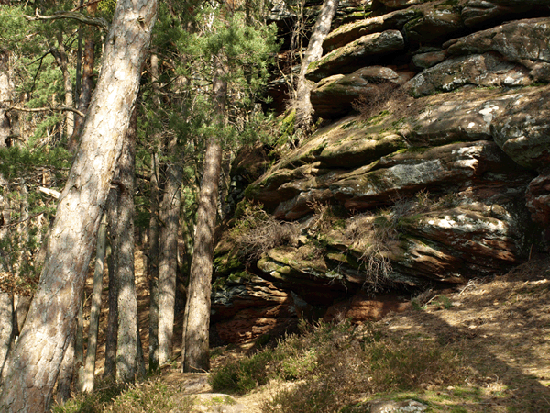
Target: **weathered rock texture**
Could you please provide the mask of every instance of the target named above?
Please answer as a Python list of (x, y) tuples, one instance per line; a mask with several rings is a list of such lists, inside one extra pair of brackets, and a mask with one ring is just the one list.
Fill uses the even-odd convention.
[[(218, 334), (226, 341), (249, 339), (268, 333), (273, 326), (286, 324), (294, 317), (336, 319), (346, 317), (356, 321), (383, 316), (388, 311), (398, 311), (409, 305), (402, 297), (430, 286), (446, 286), (464, 283), (473, 278), (500, 273), (528, 259), (534, 251), (548, 253), (550, 214), (550, 84), (550, 3), (546, 0), (470, 0), (444, 1), (380, 0), (362, 4), (368, 15), (362, 19), (352, 7), (348, 19), (339, 8), (339, 25), (326, 37), (324, 58), (309, 67), (306, 76), (316, 83), (310, 97), (317, 116), (325, 119), (317, 130), (297, 147), (282, 144), (256, 164), (267, 168), (269, 157), (273, 164), (260, 176), (256, 173), (244, 192), (248, 202), (260, 203), (273, 220), (295, 222), (298, 234), (291, 240), (269, 245), (258, 243), (255, 258), (245, 256), (238, 233), (225, 232), (225, 247), (218, 249), (218, 276), (221, 281), (245, 273), (246, 281), (226, 281), (214, 294)], [(234, 182), (246, 182), (243, 171), (259, 169), (255, 166), (246, 167), (241, 157)], [(288, 116), (282, 126), (283, 137), (291, 135)], [(400, 296), (379, 294), (389, 290), (398, 290)]]

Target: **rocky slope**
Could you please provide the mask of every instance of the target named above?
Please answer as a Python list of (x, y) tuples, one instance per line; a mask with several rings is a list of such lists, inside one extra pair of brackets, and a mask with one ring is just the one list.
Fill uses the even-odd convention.
[[(546, 0), (457, 0), (435, 1), (407, 0), (375, 0), (371, 3), (340, 4), (336, 26), (325, 40), (323, 59), (309, 66), (306, 77), (314, 83), (311, 99), (318, 120), (316, 132), (304, 139), (293, 133), (292, 113), (282, 122), (281, 134), (292, 142), (272, 150), (262, 148), (237, 158), (233, 171), (233, 200), (240, 201), (235, 222), (248, 222), (225, 231), (217, 250), (217, 280), (213, 297), (213, 322), (217, 334), (225, 343), (253, 339), (291, 324), (297, 317), (320, 318), (348, 317), (359, 320), (405, 309), (409, 296), (429, 287), (444, 287), (466, 283), (469, 279), (503, 273), (537, 253), (547, 253), (550, 217), (550, 119), (548, 105), (550, 95), (550, 1)], [(273, 81), (274, 106), (281, 107), (285, 92), (281, 82)], [(263, 204), (264, 212), (251, 208), (249, 203)], [(285, 22), (292, 17), (288, 9)]]

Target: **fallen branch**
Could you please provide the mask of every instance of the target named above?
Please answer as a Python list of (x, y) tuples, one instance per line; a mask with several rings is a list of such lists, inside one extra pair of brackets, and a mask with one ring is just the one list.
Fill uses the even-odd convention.
[(57, 191), (52, 189), (39, 186), (38, 189), (38, 191), (50, 196), (54, 197), (55, 199), (59, 199), (60, 197), (60, 192)]
[(109, 26), (105, 19), (101, 18), (91, 17), (86, 16), (80, 13), (70, 11), (62, 12), (57, 12), (52, 15), (48, 16), (43, 16), (38, 14), (38, 10), (37, 8), (35, 16), (24, 16), (28, 21), (47, 20), (54, 20), (64, 18), (74, 19), (84, 24), (85, 24), (105, 29)]
[(6, 112), (13, 110), (16, 110), (26, 112), (35, 112), (50, 111), (48, 110), (55, 111), (71, 111), (75, 113), (84, 118), (86, 115), (82, 112), (74, 107), (64, 106), (50, 106), (34, 108), (29, 108), (17, 106), (11, 106), (6, 108)]

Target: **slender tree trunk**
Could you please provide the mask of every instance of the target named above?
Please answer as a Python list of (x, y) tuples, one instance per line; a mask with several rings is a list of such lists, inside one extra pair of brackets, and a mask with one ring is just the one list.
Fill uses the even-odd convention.
[(136, 146), (137, 108), (134, 108), (129, 127), (127, 131), (122, 154), (119, 160), (117, 173), (114, 181), (118, 197), (118, 215), (115, 228), (113, 230), (116, 241), (115, 255), (117, 272), (116, 276), (118, 295), (117, 299), (118, 315), (118, 324), (116, 362), (116, 381), (120, 383), (134, 383), (137, 372), (137, 349), (138, 345), (137, 310), (137, 298), (134, 265), (134, 252), (135, 248), (134, 231), (135, 154)]
[[(182, 339), (184, 347), (182, 365), (183, 372), (208, 371), (210, 367), (209, 354), (209, 332), (211, 301), (211, 285), (213, 268), (214, 234), (216, 219), (216, 210), (218, 195), (218, 186), (220, 177), (222, 158), (222, 150), (220, 142), (214, 138), (210, 138), (207, 144), (204, 163), (203, 178), (197, 214), (197, 223), (194, 241), (194, 246), (186, 307), (185, 323), (183, 330), (185, 335)], [(225, 109), (226, 84), (221, 78), (221, 70), (218, 69), (214, 81), (213, 91), (217, 108), (218, 122), (223, 126)]]
[[(73, 106), (73, 102), (72, 81), (68, 67), (68, 59), (63, 42), (61, 31), (58, 36), (58, 41), (59, 49), (52, 49), (51, 51), (57, 62), (61, 71), (63, 79), (64, 95), (64, 102), (65, 106), (71, 107)], [(66, 111), (65, 116), (65, 133), (68, 139), (72, 135), (74, 126), (74, 113), (71, 111)]]
[(11, 79), (11, 73), (9, 61), (9, 52), (5, 51), (0, 51), (0, 148), (6, 147), (8, 144), (8, 140), (11, 133), (11, 123), (9, 117), (7, 116), (5, 108), (10, 105), (8, 103), (12, 98), (14, 90), (14, 85)]
[(149, 232), (148, 236), (149, 242), (148, 251), (149, 249), (148, 264), (150, 297), (149, 308), (149, 344), (148, 355), (149, 361), (148, 368), (149, 372), (154, 372), (158, 370), (159, 364), (159, 223), (158, 219), (159, 209), (159, 189), (158, 178), (159, 174), (158, 153), (152, 153), (151, 158), (150, 191), (150, 211)]
[[(153, 137), (153, 150), (151, 156), (150, 189), (150, 214), (148, 238), (148, 264), (149, 286), (149, 329), (148, 368), (149, 372), (154, 372), (158, 370), (159, 366), (159, 251), (159, 231), (160, 227), (159, 218), (159, 198), (160, 194), (159, 183), (159, 176), (160, 172), (158, 147), (160, 139), (160, 134)], [(157, 55), (153, 53), (150, 58), (152, 80), (155, 93), (154, 98), (154, 103), (160, 107), (159, 74), (159, 60)]]
[(60, 403), (65, 403), (71, 396), (71, 387), (73, 380), (75, 368), (75, 339), (73, 338), (70, 343), (66, 351), (61, 364), (60, 369), (57, 390), (58, 397), (57, 402)]
[[(117, 340), (118, 320), (117, 297), (116, 264), (113, 238), (111, 234), (107, 248), (108, 264), (108, 314), (107, 325), (105, 333), (105, 347), (104, 370), (104, 379), (110, 378), (114, 379), (116, 367), (116, 352)], [(116, 219), (116, 207), (112, 194), (109, 197), (109, 206), (107, 210), (107, 221), (110, 229), (113, 221)]]
[[(82, 68), (81, 82), (80, 95), (78, 107), (79, 111), (86, 113), (90, 102), (93, 90), (93, 76), (94, 54), (94, 49), (93, 34), (89, 28), (86, 29), (87, 37), (85, 41)], [(84, 119), (77, 115), (75, 116), (74, 127), (69, 143), (69, 150), (74, 153), (77, 149)]]
[[(13, 296), (0, 290), (0, 376), (1, 378), (4, 366), (15, 333), (15, 324), (14, 309)], [(0, 264), (0, 272), (3, 271), (1, 263)]]
[(96, 251), (95, 264), (93, 280), (93, 287), (91, 309), (90, 322), (88, 334), (87, 350), (82, 375), (82, 393), (92, 392), (94, 387), (94, 376), (96, 356), (101, 307), (105, 256), (106, 224), (105, 216), (98, 231)]
[[(159, 245), (160, 249), (159, 266), (159, 365), (170, 362), (171, 357), (174, 319), (176, 288), (177, 258), (177, 242), (181, 201), (181, 184), (182, 174), (181, 167), (176, 164), (169, 164), (166, 172), (167, 178), (160, 209), (162, 225), (160, 229), (160, 236)], [(168, 146), (168, 153), (174, 153), (177, 142), (174, 137)]]
[(59, 374), (61, 362), (72, 337), (71, 324), (76, 316), (90, 259), (117, 161), (120, 155), (132, 108), (136, 99), (142, 65), (151, 36), (152, 28), (156, 19), (157, 0), (118, 0), (112, 26), (107, 37), (102, 72), (84, 125), (80, 149), (75, 157), (68, 180), (59, 200), (56, 218), (50, 232), (47, 257), (25, 324), (14, 349), (8, 357), (6, 378), (3, 383), (0, 399), (0, 412), (7, 413), (31, 412), (36, 413), (48, 411), (54, 386)]
[(308, 130), (312, 121), (313, 109), (310, 97), (313, 84), (309, 81), (305, 79), (305, 74), (309, 65), (322, 57), (323, 51), (322, 45), (330, 30), (335, 13), (338, 6), (338, 0), (325, 0), (323, 6), (314, 26), (312, 35), (302, 61), (300, 74), (298, 78), (296, 93), (296, 116), (298, 125)]

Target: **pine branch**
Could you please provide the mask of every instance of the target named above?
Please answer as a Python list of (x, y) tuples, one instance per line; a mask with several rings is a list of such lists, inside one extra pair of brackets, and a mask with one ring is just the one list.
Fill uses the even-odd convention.
[(105, 19), (101, 18), (91, 17), (86, 16), (80, 13), (70, 11), (66, 12), (57, 12), (52, 15), (48, 16), (43, 16), (38, 14), (38, 10), (37, 8), (35, 16), (24, 16), (28, 21), (47, 20), (54, 20), (64, 18), (74, 19), (84, 24), (85, 24), (101, 28), (106, 30), (109, 26)]
[(80, 116), (84, 118), (86, 115), (82, 112), (74, 107), (62, 106), (50, 106), (34, 108), (29, 108), (17, 106), (11, 106), (6, 109), (6, 112), (13, 110), (16, 110), (24, 112), (37, 112), (50, 111), (48, 110), (55, 111), (71, 111)]

